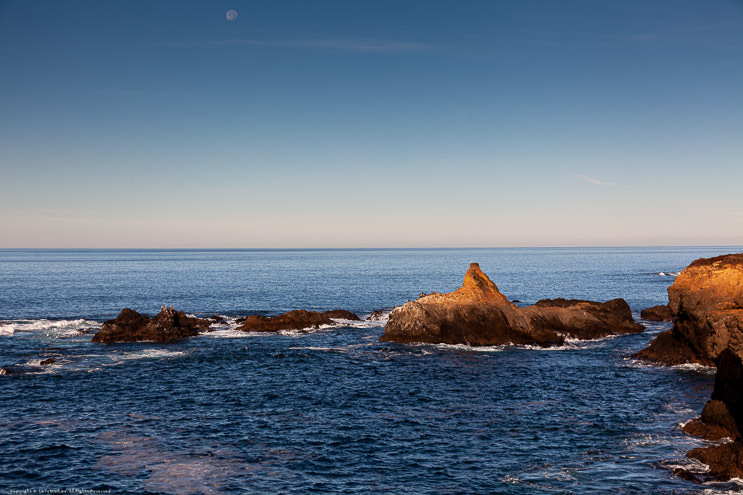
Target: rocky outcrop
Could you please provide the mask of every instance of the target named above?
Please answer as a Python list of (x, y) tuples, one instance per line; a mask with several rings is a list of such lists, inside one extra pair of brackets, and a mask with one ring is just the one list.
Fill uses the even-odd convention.
[(739, 355), (726, 348), (717, 358), (717, 370), (714, 389), (711, 400), (707, 402), (700, 417), (684, 426), (684, 432), (711, 440), (729, 440), (719, 445), (694, 449), (686, 455), (708, 465), (710, 469), (703, 477), (693, 476), (689, 473), (676, 473), (682, 476), (690, 477), (695, 481), (707, 481), (711, 479), (725, 481), (735, 477), (743, 477), (743, 410), (743, 361)]
[(360, 320), (359, 316), (349, 311), (341, 309), (332, 310), (323, 312), (322, 314), (332, 319), (341, 319), (345, 320), (358, 321)]
[(378, 309), (373, 311), (370, 315), (366, 317), (366, 321), (382, 321), (387, 319), (389, 312), (394, 308), (384, 308)]
[(700, 417), (684, 426), (684, 432), (711, 440), (718, 440), (724, 438), (740, 438), (743, 431), (743, 363), (740, 357), (727, 348), (717, 358), (717, 371), (715, 377), (715, 384), (711, 399), (705, 406)]
[(151, 319), (133, 310), (126, 308), (113, 320), (106, 321), (99, 332), (93, 336), (92, 342), (106, 343), (148, 341), (163, 343), (197, 335), (201, 331), (207, 331), (211, 321), (187, 316), (183, 311), (177, 311), (173, 308), (164, 307), (161, 312)]
[(303, 310), (293, 310), (277, 316), (272, 317), (268, 317), (260, 315), (251, 315), (244, 318), (241, 325), (236, 330), (258, 332), (275, 332), (285, 330), (299, 330), (311, 328), (317, 328), (322, 325), (332, 325), (337, 324), (332, 319), (360, 320), (358, 316), (346, 310), (334, 310), (321, 313), (314, 311), (308, 311)]
[(677, 276), (672, 286), (668, 288), (669, 306), (674, 323), (673, 329), (667, 333), (661, 333), (651, 345), (636, 355), (640, 359), (673, 365), (689, 362), (713, 366), (717, 357), (724, 349), (729, 348), (737, 353), (743, 353), (743, 254), (733, 254), (696, 260)]
[(465, 276), (462, 287), (453, 292), (445, 294), (435, 293), (423, 295), (415, 301), (407, 303), (391, 312), (381, 340), (395, 342), (419, 342), (457, 344), (466, 344), (475, 346), (516, 344), (545, 346), (562, 343), (567, 338), (591, 339), (619, 333), (639, 333), (644, 327), (633, 322), (630, 309), (624, 300), (617, 299), (604, 303), (566, 299), (543, 300), (532, 306), (521, 308), (513, 304), (481, 270), (477, 263), (472, 263)]
[(659, 305), (648, 308), (641, 311), (641, 318), (650, 321), (672, 321), (672, 316), (671, 311), (668, 305)]

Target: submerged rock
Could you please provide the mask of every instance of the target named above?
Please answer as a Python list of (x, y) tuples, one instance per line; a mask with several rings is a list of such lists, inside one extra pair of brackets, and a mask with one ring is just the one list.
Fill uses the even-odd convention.
[(669, 365), (688, 363), (698, 363), (714, 367), (715, 360), (724, 349), (729, 348), (735, 352), (743, 352), (743, 254), (731, 254), (707, 259), (699, 259), (693, 262), (676, 277), (673, 285), (668, 288), (669, 306), (674, 323), (673, 329), (669, 332), (659, 334), (649, 347), (636, 354), (637, 358)]
[(322, 325), (335, 325), (336, 323), (330, 318), (352, 320), (359, 320), (358, 316), (346, 310), (337, 310), (321, 312), (302, 310), (293, 310), (274, 317), (268, 317), (260, 315), (251, 315), (244, 318), (241, 325), (236, 329), (242, 331), (265, 332), (275, 332), (285, 330), (300, 330), (310, 328), (317, 328)]
[(163, 343), (197, 335), (201, 331), (207, 331), (211, 321), (187, 316), (183, 311), (177, 311), (173, 308), (164, 307), (155, 317), (151, 319), (133, 310), (126, 308), (113, 320), (106, 321), (99, 332), (93, 336), (92, 342), (105, 343), (148, 341)]
[(590, 301), (558, 299), (540, 301), (532, 306), (521, 308), (513, 304), (481, 270), (478, 263), (471, 263), (460, 289), (447, 294), (433, 293), (394, 309), (390, 314), (382, 340), (394, 342), (419, 342), (457, 344), (466, 344), (475, 346), (516, 344), (545, 346), (562, 343), (566, 337), (585, 339), (596, 338), (619, 333), (637, 333), (643, 331), (643, 327), (633, 322), (630, 308), (624, 300), (617, 299), (604, 303)]
[(672, 321), (672, 316), (671, 311), (668, 305), (659, 305), (648, 308), (641, 311), (641, 318), (651, 321)]

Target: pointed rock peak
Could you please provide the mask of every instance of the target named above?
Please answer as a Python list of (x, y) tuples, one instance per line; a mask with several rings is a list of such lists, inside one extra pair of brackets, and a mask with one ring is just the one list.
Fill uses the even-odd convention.
[(471, 263), (469, 269), (466, 273), (462, 287), (457, 292), (471, 296), (483, 298), (494, 298), (505, 299), (504, 295), (500, 293), (496, 285), (491, 281), (487, 275), (482, 272), (478, 263)]

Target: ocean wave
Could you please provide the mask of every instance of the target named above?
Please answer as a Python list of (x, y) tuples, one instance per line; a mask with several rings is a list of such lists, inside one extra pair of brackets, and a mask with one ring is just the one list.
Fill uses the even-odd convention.
[(535, 345), (511, 344), (487, 346), (475, 346), (464, 344), (450, 344), (440, 343), (436, 344), (428, 343), (415, 343), (411, 345), (420, 346), (433, 347), (444, 350), (464, 351), (473, 352), (501, 352), (507, 349), (521, 349), (535, 351), (545, 351), (549, 352), (558, 351), (567, 351), (584, 349), (596, 347), (596, 343), (600, 344), (608, 338), (603, 338), (599, 339), (588, 340), (574, 339), (566, 339), (564, 344), (560, 345), (543, 346)]
[(683, 363), (685, 364), (674, 365), (669, 368), (680, 370), (701, 372), (707, 374), (716, 374), (716, 368), (696, 363)]
[(671, 366), (667, 366), (659, 363), (655, 363), (641, 360), (629, 356), (624, 358), (626, 365), (636, 368), (656, 369), (671, 370), (692, 371), (707, 374), (715, 374), (717, 368), (710, 367), (695, 363), (688, 363)]
[(668, 272), (658, 272), (653, 274), (664, 277), (667, 276), (676, 277), (680, 275), (680, 272), (676, 271), (672, 271)]
[(80, 330), (87, 328), (101, 328), (101, 323), (84, 319), (64, 320), (58, 320), (40, 319), (36, 320), (28, 319), (21, 319), (17, 320), (7, 320), (0, 323), (0, 335), (13, 335), (16, 333), (26, 333), (44, 331), (50, 336), (61, 337), (70, 337), (80, 335)]
[(131, 352), (127, 352), (117, 356), (116, 357), (121, 360), (157, 359), (181, 357), (185, 355), (186, 351), (172, 351), (161, 349), (145, 349)]
[(347, 328), (358, 328), (362, 329), (369, 328), (381, 328), (385, 326), (387, 320), (349, 320), (333, 319), (333, 321), (337, 323), (339, 327)]

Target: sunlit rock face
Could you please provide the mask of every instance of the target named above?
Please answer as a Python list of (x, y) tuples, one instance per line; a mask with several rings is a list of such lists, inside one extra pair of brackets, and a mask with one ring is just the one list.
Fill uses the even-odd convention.
[(737, 353), (743, 352), (743, 254), (732, 254), (712, 258), (696, 260), (680, 273), (672, 286), (668, 288), (669, 306), (674, 325), (671, 331), (659, 334), (649, 347), (637, 354), (637, 358), (669, 365), (673, 365), (691, 362), (714, 366), (715, 360), (724, 349), (728, 348)]
[(564, 342), (565, 338), (597, 338), (619, 333), (635, 333), (643, 331), (643, 327), (633, 322), (630, 308), (623, 299), (617, 299), (604, 303), (590, 301), (557, 299), (540, 301), (534, 305), (526, 308), (520, 308), (509, 301), (482, 271), (477, 263), (472, 263), (465, 276), (462, 286), (454, 292), (444, 294), (434, 293), (422, 296), (415, 301), (409, 302), (391, 312), (382, 340), (405, 343), (419, 342), (472, 345), (477, 346), (516, 344), (547, 346)]
[(699, 482), (743, 477), (743, 359), (743, 254), (731, 254), (712, 258), (696, 260), (682, 271), (668, 291), (670, 312), (674, 323), (673, 330), (659, 334), (649, 347), (635, 355), (639, 358), (668, 365), (696, 363), (717, 367), (714, 390), (700, 416), (683, 427), (684, 432), (711, 440), (725, 442), (718, 445), (694, 449), (686, 455), (708, 465), (709, 469), (704, 475), (679, 469), (677, 475)]

